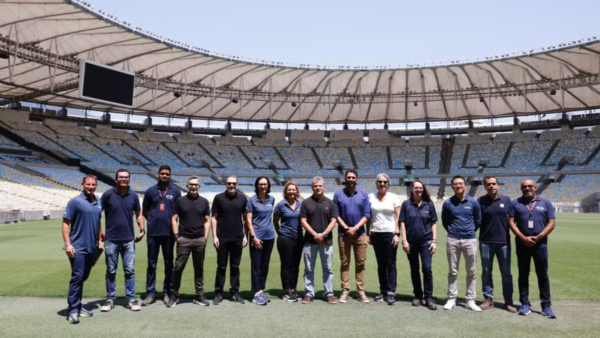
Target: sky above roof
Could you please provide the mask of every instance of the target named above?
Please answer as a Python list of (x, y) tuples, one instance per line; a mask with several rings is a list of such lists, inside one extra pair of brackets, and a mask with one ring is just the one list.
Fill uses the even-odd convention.
[(493, 1), (405, 1), (307, 0), (301, 1), (285, 0), (222, 1), (188, 0), (91, 0), (92, 5), (132, 24), (176, 40), (213, 51), (259, 60), (297, 63), (360, 66), (422, 64), (483, 59), (487, 56), (517, 53), (532, 50), (600, 35), (596, 16), (600, 11), (600, 1), (585, 0), (559, 1), (517, 0)]

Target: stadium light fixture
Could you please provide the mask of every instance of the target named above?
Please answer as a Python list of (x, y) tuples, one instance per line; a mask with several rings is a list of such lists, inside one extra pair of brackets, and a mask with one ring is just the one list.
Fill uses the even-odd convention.
[(554, 95), (552, 96), (556, 95), (556, 89), (555, 91), (554, 89), (550, 91), (550, 95)]

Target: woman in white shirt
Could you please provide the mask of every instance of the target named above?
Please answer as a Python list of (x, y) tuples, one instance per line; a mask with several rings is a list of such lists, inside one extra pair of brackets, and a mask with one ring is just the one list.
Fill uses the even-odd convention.
[(400, 235), (400, 231), (398, 223), (398, 219), (400, 212), (401, 203), (397, 195), (388, 191), (390, 184), (390, 177), (386, 174), (382, 173), (377, 176), (376, 180), (377, 194), (372, 193), (368, 195), (371, 207), (371, 218), (367, 227), (367, 232), (370, 237), (370, 243), (373, 245), (376, 256), (378, 267), (378, 274), (380, 286), (380, 293), (375, 297), (375, 301), (385, 301), (392, 306), (395, 302), (397, 272), (396, 267), (396, 259)]

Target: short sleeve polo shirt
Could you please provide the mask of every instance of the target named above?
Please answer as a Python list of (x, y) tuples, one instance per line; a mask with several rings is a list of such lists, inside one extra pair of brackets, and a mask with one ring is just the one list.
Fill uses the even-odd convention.
[[(323, 233), (327, 228), (332, 218), (338, 218), (338, 213), (336, 207), (332, 200), (324, 196), (319, 201), (312, 195), (311, 197), (303, 201), (300, 211), (300, 218), (306, 218), (307, 222), (314, 231), (318, 233)], [(305, 242), (313, 244), (317, 244), (313, 236), (309, 232), (305, 232)], [(332, 245), (332, 233), (330, 232), (326, 238), (326, 245)]]
[[(336, 192), (334, 195), (333, 201), (337, 208), (339, 215), (349, 227), (353, 227), (364, 217), (371, 219), (371, 212), (368, 194), (360, 189), (356, 189), (352, 194), (345, 188)], [(365, 227), (363, 226), (356, 231), (356, 236), (360, 236), (365, 233)], [(345, 236), (346, 231), (343, 227), (338, 227), (339, 234)]]
[(227, 195), (226, 191), (215, 196), (212, 206), (211, 213), (217, 213), (217, 236), (219, 240), (242, 240), (244, 236), (242, 216), (246, 213), (247, 202), (247, 197), (238, 191), (234, 196)]
[(95, 254), (96, 250), (96, 244), (99, 240), (98, 235), (98, 227), (101, 217), (102, 209), (100, 199), (89, 200), (83, 192), (69, 201), (63, 214), (63, 218), (70, 221), (70, 243), (74, 248), (76, 253), (87, 254)]
[(276, 206), (274, 210), (274, 214), (280, 217), (280, 228), (279, 233), (281, 236), (285, 236), (298, 239), (302, 237), (302, 227), (300, 223), (300, 211), (302, 203), (301, 201), (297, 200), (295, 209), (294, 211), (286, 200), (281, 200)]
[(483, 195), (477, 199), (481, 209), (482, 219), (479, 236), (479, 240), (484, 243), (501, 244), (509, 244), (510, 238), (508, 220), (508, 214), (511, 207), (511, 202), (510, 198), (504, 195), (498, 194), (497, 198), (493, 200), (487, 195)]
[(275, 198), (269, 195), (268, 194), (264, 202), (258, 198), (258, 195), (254, 195), (248, 199), (246, 212), (252, 213), (252, 224), (254, 231), (255, 237), (262, 240), (270, 240), (275, 238), (275, 233), (272, 220), (273, 212), (275, 204)]
[[(514, 217), (515, 222), (517, 227), (522, 234), (526, 236), (537, 236), (545, 229), (550, 219), (555, 219), (555, 213), (553, 205), (549, 200), (537, 196), (530, 202), (522, 197), (513, 200), (511, 204), (511, 208), (509, 212), (509, 217)], [(532, 214), (533, 228), (529, 228), (529, 212), (528, 207), (532, 208)], [(547, 241), (547, 237), (541, 240), (543, 241)]]
[(189, 193), (187, 195), (177, 199), (175, 202), (173, 210), (173, 214), (177, 214), (179, 218), (178, 235), (185, 238), (190, 238), (192, 239), (205, 237), (205, 217), (210, 217), (210, 209), (208, 201), (204, 197), (197, 195), (193, 198)]
[(467, 195), (461, 202), (455, 195), (445, 200), (442, 207), (442, 220), (444, 228), (447, 230), (449, 238), (460, 239), (476, 239), (476, 231), (480, 224), (481, 220), (481, 214), (478, 202), (473, 198)]
[(399, 220), (405, 222), (406, 234), (407, 238), (405, 239), (411, 244), (416, 245), (433, 240), (433, 236), (432, 232), (431, 223), (438, 221), (435, 208), (432, 202), (422, 201), (420, 206), (410, 199), (404, 201), (402, 204)]
[(135, 212), (140, 211), (140, 204), (138, 196), (129, 187), (125, 194), (121, 196), (116, 187), (106, 191), (101, 198), (101, 204), (106, 216), (106, 224), (105, 239), (109, 241), (133, 241), (136, 237), (134, 232), (133, 223), (133, 217)]
[(147, 189), (145, 193), (142, 205), (144, 210), (149, 212), (147, 221), (147, 236), (170, 236), (172, 233), (172, 218), (174, 202), (181, 196), (180, 190), (171, 183), (166, 189), (161, 189), (158, 184)]

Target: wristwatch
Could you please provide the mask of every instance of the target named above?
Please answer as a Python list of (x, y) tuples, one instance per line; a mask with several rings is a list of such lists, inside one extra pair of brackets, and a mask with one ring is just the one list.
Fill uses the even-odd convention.
[(180, 237), (179, 233), (174, 235), (177, 241)]
[(397, 233), (394, 233), (394, 235), (400, 237), (401, 234), (399, 232), (395, 232)]
[(72, 246), (72, 244), (70, 243), (66, 243), (62, 249), (62, 250), (66, 250), (66, 249), (68, 246)]
[(539, 240), (543, 239), (544, 236), (541, 234), (540, 233), (537, 237), (539, 238), (537, 239), (541, 239)]
[(146, 233), (145, 228), (143, 229), (141, 229), (140, 232), (141, 233), (145, 234)]
[(252, 242), (255, 238), (255, 236), (251, 235), (250, 234), (250, 239)]

